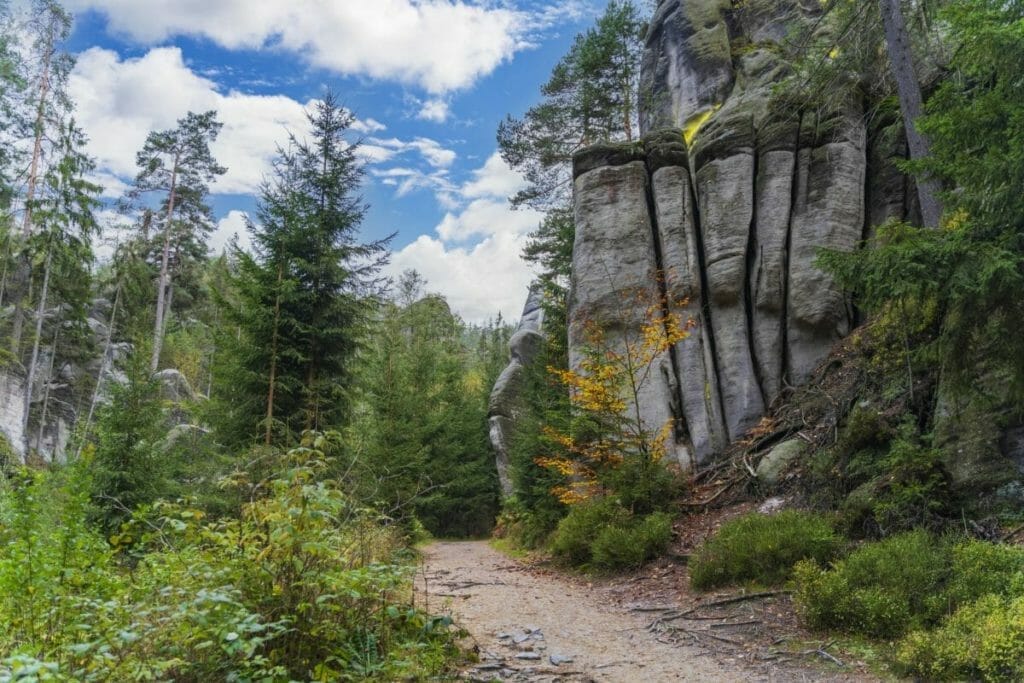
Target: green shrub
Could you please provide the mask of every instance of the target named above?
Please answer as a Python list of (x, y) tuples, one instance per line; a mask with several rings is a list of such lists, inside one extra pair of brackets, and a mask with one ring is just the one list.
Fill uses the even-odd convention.
[(949, 606), (954, 609), (987, 595), (1008, 596), (1024, 591), (1014, 588), (1024, 582), (1024, 548), (1005, 544), (1000, 544), (977, 540), (968, 540), (953, 546), (951, 577), (944, 594)]
[(625, 508), (637, 515), (644, 515), (660, 511), (667, 511), (682, 489), (678, 476), (668, 468), (663, 459), (655, 461), (648, 457), (630, 456), (625, 458), (621, 464), (611, 469), (603, 475), (602, 481)]
[(608, 496), (580, 503), (572, 507), (568, 515), (560, 521), (552, 539), (551, 550), (555, 557), (575, 566), (589, 563), (592, 558), (592, 545), (600, 533), (608, 527), (624, 527), (628, 522), (630, 515), (618, 502)]
[[(57, 473), (22, 471), (7, 491), (0, 489), (0, 624), (0, 679), (78, 681), (166, 680), (194, 681), (235, 680), (396, 680), (439, 674), (453, 653), (446, 619), (431, 618), (409, 606), (413, 571), (398, 525), (382, 523), (378, 514), (355, 503), (334, 479), (327, 479), (322, 437), (310, 434), (302, 446), (279, 458), (276, 476), (261, 480), (260, 494), (250, 498), (238, 518), (206, 519), (203, 512), (183, 503), (157, 502), (139, 511), (114, 534), (112, 546), (86, 523), (95, 470), (87, 449), (83, 460)], [(254, 491), (249, 475), (240, 473), (228, 484)]]
[(988, 595), (964, 607), (951, 616), (942, 627), (933, 631), (916, 631), (907, 636), (900, 645), (896, 661), (905, 669), (905, 673), (930, 680), (1024, 681), (1024, 595), (1011, 600), (992, 595)]
[(591, 547), (594, 566), (601, 569), (616, 570), (639, 567), (645, 562), (663, 553), (671, 540), (672, 532), (672, 519), (667, 513), (653, 513), (625, 527), (609, 526), (599, 532)]
[(798, 563), (794, 576), (796, 581), (796, 604), (803, 618), (810, 627), (841, 630), (871, 636), (887, 638), (902, 635), (906, 630), (934, 623), (944, 612), (942, 589), (950, 570), (951, 550), (948, 544), (923, 531), (916, 531), (893, 536), (880, 542), (864, 545), (827, 571), (811, 560)]
[(781, 583), (790, 577), (794, 565), (800, 560), (811, 559), (824, 563), (836, 556), (843, 544), (842, 538), (835, 532), (827, 519), (815, 514), (787, 509), (775, 515), (750, 514), (724, 524), (719, 532), (699, 549), (690, 564), (691, 583), (694, 587), (703, 590), (718, 586), (749, 581), (770, 585)]

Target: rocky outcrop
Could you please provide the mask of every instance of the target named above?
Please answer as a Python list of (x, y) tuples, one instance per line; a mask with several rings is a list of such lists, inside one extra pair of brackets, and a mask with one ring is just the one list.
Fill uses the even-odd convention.
[(644, 422), (651, 429), (671, 420), (675, 426), (676, 458), (684, 465), (704, 461), (752, 428), (785, 388), (805, 382), (836, 341), (852, 329), (856, 313), (834, 280), (814, 264), (820, 249), (852, 250), (882, 221), (908, 212), (908, 183), (892, 164), (905, 148), (899, 136), (877, 134), (882, 122), (868, 123), (862, 103), (852, 100), (831, 112), (778, 111), (771, 90), (789, 71), (778, 44), (793, 22), (812, 18), (821, 10), (818, 2), (747, 0), (662, 0), (650, 25), (642, 71), (642, 142), (586, 149), (574, 161), (576, 235), (570, 303), (570, 356), (577, 360), (587, 340), (578, 331), (583, 320), (600, 326), (611, 341), (636, 333), (641, 320), (624, 300), (640, 291), (653, 299), (663, 292), (670, 307), (693, 324), (690, 336), (657, 361), (657, 372), (648, 373), (638, 401)]
[(495, 453), (499, 481), (503, 495), (512, 495), (513, 489), (509, 468), (509, 451), (517, 420), (523, 408), (522, 387), (526, 370), (541, 348), (543, 342), (542, 329), (544, 313), (542, 305), (542, 293), (539, 286), (533, 285), (530, 290), (523, 312), (517, 327), (509, 342), (510, 361), (498, 378), (490, 395), (488, 415), (490, 441)]

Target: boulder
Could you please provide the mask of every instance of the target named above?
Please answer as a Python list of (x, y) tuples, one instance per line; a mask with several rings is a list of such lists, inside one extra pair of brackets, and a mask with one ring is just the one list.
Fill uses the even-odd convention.
[(807, 451), (807, 443), (800, 438), (785, 441), (772, 448), (760, 461), (755, 471), (758, 479), (761, 483), (769, 487), (776, 486), (781, 482), (786, 471), (792, 463), (796, 462)]
[(161, 399), (174, 403), (178, 403), (195, 400), (196, 395), (186, 377), (179, 370), (171, 368), (167, 368), (156, 373), (155, 378), (160, 384)]

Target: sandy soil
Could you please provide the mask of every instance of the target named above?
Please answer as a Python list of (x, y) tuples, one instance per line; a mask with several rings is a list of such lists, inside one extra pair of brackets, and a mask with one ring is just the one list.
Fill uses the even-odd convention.
[[(576, 681), (661, 683), (671, 681), (710, 681), (871, 680), (860, 671), (827, 671), (764, 648), (751, 648), (739, 642), (732, 627), (745, 628), (737, 619), (752, 620), (731, 610), (725, 616), (697, 616), (692, 630), (684, 626), (691, 622), (673, 620), (652, 628), (659, 618), (679, 612), (680, 603), (667, 604), (668, 594), (623, 588), (647, 583), (644, 574), (612, 581), (592, 581), (582, 577), (568, 576), (547, 566), (514, 561), (481, 542), (437, 542), (425, 549), (423, 566), (417, 581), (417, 601), (433, 613), (451, 613), (457, 624), (470, 633), (468, 642), (480, 659), (462, 674), (472, 681)], [(769, 605), (759, 604), (762, 615), (773, 611)], [(639, 596), (641, 602), (626, 601)]]

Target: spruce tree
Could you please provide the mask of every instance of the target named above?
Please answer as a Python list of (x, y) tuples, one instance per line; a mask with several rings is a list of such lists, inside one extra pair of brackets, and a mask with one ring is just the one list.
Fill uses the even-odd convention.
[[(65, 295), (62, 307), (78, 313), (79, 321), (84, 323), (84, 312), (90, 292), (88, 270), (92, 260), (91, 240), (97, 228), (92, 211), (100, 205), (97, 197), (101, 188), (85, 179), (94, 167), (92, 160), (83, 152), (84, 138), (72, 120), (62, 128), (55, 152), (58, 158), (49, 168), (27, 209), (32, 215), (37, 229), (29, 248), (42, 260), (42, 280), (38, 297), (31, 356), (27, 368), (23, 424), (25, 436), (29, 440), (28, 425), (35, 388), (43, 329), (48, 307), (54, 302), (50, 299), (52, 275), (56, 274)], [(63, 321), (59, 314), (54, 321), (54, 340)], [(51, 348), (50, 359), (51, 367), (56, 355), (56, 340)], [(43, 400), (43, 414), (39, 419), (40, 431), (44, 425), (46, 404)]]
[(308, 138), (290, 135), (288, 145), (280, 150), (273, 174), (262, 187), (256, 221), (250, 225), (255, 254), (251, 256), (236, 249), (235, 305), (227, 306), (227, 313), (242, 332), (243, 340), (235, 344), (240, 357), (231, 378), (231, 401), (236, 404), (235, 436), (262, 437), (263, 443), (273, 443), (276, 435), (288, 438), (308, 429), (322, 430), (343, 425), (348, 420), (354, 361), (373, 305), (387, 240), (360, 243), (357, 233), (366, 208), (357, 190), (363, 173), (357, 157), (358, 146), (346, 139), (354, 116), (329, 92), (308, 115), (310, 129)]

